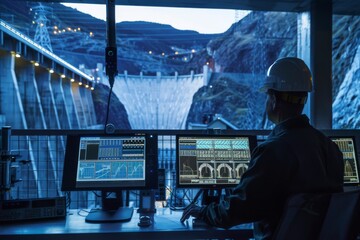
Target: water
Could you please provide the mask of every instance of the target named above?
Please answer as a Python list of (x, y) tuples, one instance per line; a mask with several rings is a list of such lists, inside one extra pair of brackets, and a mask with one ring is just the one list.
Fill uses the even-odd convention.
[(185, 129), (187, 116), (192, 102), (193, 96), (200, 88), (206, 84), (206, 74), (202, 74), (177, 76), (162, 76), (158, 72), (158, 76), (153, 76), (131, 75), (123, 74), (116, 77), (113, 89), (114, 93), (124, 105), (127, 112), (132, 129)]

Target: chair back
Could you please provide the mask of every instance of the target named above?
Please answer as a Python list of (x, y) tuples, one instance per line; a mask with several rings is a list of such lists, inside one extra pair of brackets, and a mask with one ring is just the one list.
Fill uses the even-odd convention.
[(332, 194), (327, 212), (320, 232), (319, 239), (320, 240), (336, 239), (337, 240), (351, 240), (355, 239), (360, 232), (360, 189), (339, 193)]
[(291, 196), (288, 200), (283, 212), (282, 217), (273, 238), (275, 240), (305, 240), (316, 240), (321, 228), (322, 223), (324, 218), (326, 214), (327, 207), (331, 196), (331, 194), (320, 194), (306, 193), (302, 193)]
[(305, 193), (297, 194), (289, 198), (284, 210), (282, 217), (273, 238), (275, 240), (304, 240), (327, 240), (331, 239), (342, 240), (355, 240), (360, 232), (360, 189), (338, 193), (311, 194)]

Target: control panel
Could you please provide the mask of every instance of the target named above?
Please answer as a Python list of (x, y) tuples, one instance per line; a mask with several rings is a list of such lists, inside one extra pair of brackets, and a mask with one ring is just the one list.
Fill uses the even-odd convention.
[(4, 222), (24, 220), (29, 220), (51, 218), (58, 218), (66, 216), (66, 197), (55, 197), (53, 198), (48, 198), (28, 199), (10, 200), (0, 201), (0, 222)]

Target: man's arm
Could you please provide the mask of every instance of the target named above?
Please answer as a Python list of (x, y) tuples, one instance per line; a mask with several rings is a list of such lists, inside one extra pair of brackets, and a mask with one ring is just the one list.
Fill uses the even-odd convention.
[[(270, 212), (278, 209), (274, 208), (281, 207), (283, 203), (277, 199), (284, 199), (283, 194), (287, 194), (283, 191), (287, 182), (285, 179), (289, 179), (291, 163), (287, 162), (283, 163), (282, 159), (289, 159), (285, 156), (280, 159), (276, 150), (271, 146), (265, 146), (260, 146), (253, 151), (253, 156), (248, 169), (244, 174), (239, 185), (234, 190), (232, 195), (227, 199), (217, 204), (213, 203), (203, 207), (193, 206), (184, 211), (182, 219), (184, 220), (192, 216), (202, 219), (210, 225), (218, 227), (227, 228), (243, 223), (257, 221), (265, 217)], [(283, 155), (287, 154), (282, 152)]]

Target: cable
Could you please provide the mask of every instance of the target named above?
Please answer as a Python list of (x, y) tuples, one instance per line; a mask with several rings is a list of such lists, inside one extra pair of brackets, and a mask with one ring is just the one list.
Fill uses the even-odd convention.
[(71, 206), (71, 192), (70, 191), (66, 191), (65, 193), (66, 201), (66, 206), (69, 210)]
[(109, 95), (108, 96), (107, 107), (106, 116), (104, 128), (104, 131), (107, 132), (108, 121), (109, 117), (110, 107), (111, 98), (113, 85), (110, 85)]
[[(174, 211), (182, 211), (186, 209), (189, 205), (197, 202), (200, 195), (202, 193), (200, 189), (192, 201), (191, 199), (192, 198), (188, 196), (187, 192), (190, 191), (189, 189), (185, 190), (182, 197), (177, 196), (177, 194), (176, 190), (174, 191), (169, 188), (167, 189), (170, 191), (170, 195), (169, 204), (168, 204), (170, 209)], [(185, 198), (189, 201), (191, 202), (185, 206), (181, 207), (176, 206), (177, 200), (183, 201)]]

